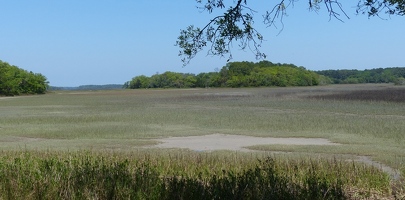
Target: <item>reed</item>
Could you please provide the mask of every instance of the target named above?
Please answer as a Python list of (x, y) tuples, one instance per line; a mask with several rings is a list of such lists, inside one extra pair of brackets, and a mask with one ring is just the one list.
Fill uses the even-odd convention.
[[(0, 161), (0, 199), (7, 199), (273, 199), (346, 199), (354, 197), (367, 198), (393, 198), (390, 181), (386, 174), (375, 168), (355, 163), (350, 163), (335, 159), (291, 159), (274, 156), (243, 154), (226, 155), (222, 154), (208, 155), (204, 153), (182, 152), (160, 153), (150, 154), (138, 152), (138, 154), (123, 154), (82, 151), (69, 153), (63, 152), (12, 152), (4, 153)], [(394, 193), (398, 196), (404, 194)]]

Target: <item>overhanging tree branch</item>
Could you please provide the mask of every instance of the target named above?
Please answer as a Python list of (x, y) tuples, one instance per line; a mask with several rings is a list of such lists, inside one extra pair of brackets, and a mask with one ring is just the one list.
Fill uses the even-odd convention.
[[(254, 27), (254, 15), (256, 12), (247, 5), (247, 0), (228, 0), (233, 3), (230, 3), (226, 0), (195, 0), (199, 4), (203, 4), (200, 9), (212, 13), (214, 9), (226, 9), (225, 1), (232, 5), (223, 14), (214, 17), (202, 28), (195, 27), (192, 25), (181, 31), (176, 44), (180, 49), (179, 54), (182, 58), (183, 66), (187, 65), (194, 57), (210, 43), (209, 49), (206, 54), (223, 57), (228, 54), (228, 60), (232, 59), (232, 54), (231, 49), (233, 42), (239, 41), (239, 47), (243, 50), (247, 48), (254, 53), (257, 59), (267, 58), (265, 54), (260, 52), (260, 47), (265, 38)], [(383, 12), (390, 15), (405, 15), (405, 0), (359, 0), (356, 11), (361, 14), (368, 14), (368, 16), (377, 16)], [(263, 23), (268, 27), (274, 26), (277, 29), (276, 22), (280, 22), (282, 26), (280, 32), (283, 30), (284, 26), (283, 18), (287, 15), (287, 9), (299, 0), (279, 0), (271, 10), (266, 12), (263, 16)], [(333, 18), (343, 22), (342, 16), (349, 19), (349, 17), (344, 10), (339, 0), (308, 0), (310, 10), (318, 11), (322, 4), (329, 14), (330, 21)]]

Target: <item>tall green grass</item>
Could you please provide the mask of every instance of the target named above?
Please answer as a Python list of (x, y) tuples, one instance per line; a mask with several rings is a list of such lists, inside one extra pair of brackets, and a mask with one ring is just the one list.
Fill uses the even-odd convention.
[(388, 176), (374, 168), (333, 159), (316, 160), (310, 159), (289, 159), (272, 156), (256, 156), (245, 154), (236, 154), (232, 156), (220, 154), (210, 155), (202, 153), (179, 152), (159, 153), (152, 153), (140, 152), (133, 154), (123, 154), (92, 152), (38, 152), (12, 152), (4, 153), (0, 160), (0, 199), (325, 199), (374, 198), (392, 197), (404, 194), (392, 193)]

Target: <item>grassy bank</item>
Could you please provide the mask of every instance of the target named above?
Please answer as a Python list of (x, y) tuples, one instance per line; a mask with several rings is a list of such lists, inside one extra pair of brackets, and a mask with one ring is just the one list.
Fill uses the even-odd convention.
[(338, 159), (304, 159), (246, 154), (197, 153), (173, 151), (164, 153), (160, 152), (140, 152), (128, 154), (119, 154), (103, 152), (77, 152), (73, 153), (59, 152), (7, 152), (0, 160), (0, 199), (7, 199), (270, 199), (337, 199), (360, 198), (394, 198), (401, 195), (398, 191), (393, 191), (391, 183), (388, 176), (377, 169), (359, 164), (342, 161)]

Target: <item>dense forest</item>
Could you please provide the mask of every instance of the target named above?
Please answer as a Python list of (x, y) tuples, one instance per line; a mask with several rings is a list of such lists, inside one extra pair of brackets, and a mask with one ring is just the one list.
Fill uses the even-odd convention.
[(48, 87), (48, 83), (46, 77), (41, 74), (37, 73), (29, 72), (18, 67), (9, 64), (0, 60), (0, 95), (11, 96), (23, 94), (41, 94), (45, 93)]
[(372, 83), (394, 83), (398, 85), (405, 85), (405, 67), (396, 67), (394, 68), (380, 68), (364, 70), (329, 70), (317, 71), (318, 74), (330, 77), (334, 84), (341, 84)]
[(142, 75), (134, 77), (132, 80), (125, 83), (124, 87), (132, 89), (143, 88), (170, 88), (221, 87), (249, 87), (272, 86), (279, 86), (283, 87), (288, 86), (308, 86), (332, 83), (330, 79), (324, 76), (308, 70), (303, 67), (299, 67), (292, 64), (287, 64), (273, 63), (269, 61), (261, 61), (257, 63), (249, 62), (233, 62), (229, 63), (220, 70), (216, 72), (201, 73), (197, 75), (185, 73), (167, 72), (160, 74), (156, 74), (149, 77)]

